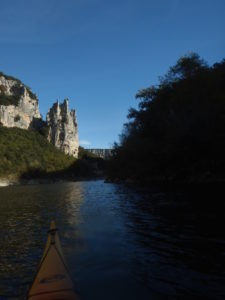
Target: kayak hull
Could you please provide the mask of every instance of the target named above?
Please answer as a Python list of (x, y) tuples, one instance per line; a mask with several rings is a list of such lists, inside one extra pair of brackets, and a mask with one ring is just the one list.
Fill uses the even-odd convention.
[(54, 222), (52, 222), (50, 228), (47, 241), (46, 246), (35, 277), (28, 293), (27, 299), (32, 300), (48, 300), (59, 299), (78, 300), (79, 298), (75, 290), (74, 284), (70, 276), (65, 260), (62, 250), (59, 238), (57, 229)]

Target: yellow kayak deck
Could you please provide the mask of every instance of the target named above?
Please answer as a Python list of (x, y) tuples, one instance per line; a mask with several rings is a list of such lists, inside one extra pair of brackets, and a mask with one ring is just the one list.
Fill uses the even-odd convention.
[(27, 299), (36, 300), (50, 300), (57, 299), (78, 300), (79, 298), (74, 289), (74, 284), (69, 274), (68, 268), (67, 268), (63, 254), (59, 238), (57, 229), (54, 221), (52, 221), (51, 224), (45, 249), (41, 260), (35, 277), (28, 293)]

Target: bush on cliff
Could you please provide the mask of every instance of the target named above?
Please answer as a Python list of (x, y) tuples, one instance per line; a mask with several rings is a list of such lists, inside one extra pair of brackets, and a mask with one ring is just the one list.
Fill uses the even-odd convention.
[(8, 106), (11, 105), (18, 106), (19, 100), (20, 100), (20, 96), (16, 95), (10, 95), (0, 94), (0, 105)]

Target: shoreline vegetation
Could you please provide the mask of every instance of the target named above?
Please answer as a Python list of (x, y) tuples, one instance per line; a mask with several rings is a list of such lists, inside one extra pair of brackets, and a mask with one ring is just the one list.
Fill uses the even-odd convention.
[(119, 181), (149, 185), (155, 184), (176, 185), (219, 185), (225, 183), (225, 64), (225, 60), (210, 66), (194, 52), (180, 58), (174, 66), (170, 68), (167, 74), (159, 79), (158, 85), (152, 86), (139, 90), (136, 97), (139, 101), (138, 109), (130, 109), (128, 115), (128, 121), (124, 126), (119, 143), (115, 143), (112, 158), (109, 164), (108, 178), (113, 181)]
[(54, 174), (44, 174), (40, 176), (36, 176), (28, 175), (20, 177), (11, 177), (13, 176), (5, 177), (1, 177), (0, 180), (0, 188), (12, 185), (27, 185), (46, 184), (62, 182), (75, 182), (80, 181), (101, 180), (105, 180), (104, 170), (100, 169), (96, 169), (94, 165), (94, 169), (92, 174), (88, 174), (81, 176), (82, 175)]
[(40, 133), (30, 129), (28, 130), (17, 128), (7, 128), (0, 125), (0, 186), (5, 186), (15, 184), (31, 184), (55, 182), (69, 180), (81, 180), (95, 178), (102, 178), (105, 171), (105, 162), (100, 158), (80, 147), (79, 150), (79, 158), (77, 159), (62, 152), (46, 140)]

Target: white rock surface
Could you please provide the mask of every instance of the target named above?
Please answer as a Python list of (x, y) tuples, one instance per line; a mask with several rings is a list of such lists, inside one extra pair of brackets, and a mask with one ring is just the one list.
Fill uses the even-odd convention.
[(63, 103), (59, 105), (59, 102), (54, 103), (52, 107), (48, 112), (46, 120), (49, 127), (48, 138), (49, 141), (58, 148), (67, 154), (68, 154), (77, 158), (78, 156), (79, 141), (78, 140), (78, 128), (77, 123), (76, 114), (75, 110), (69, 110), (69, 102), (66, 98)]
[(18, 127), (23, 129), (27, 129), (32, 126), (32, 123), (40, 119), (41, 121), (41, 115), (39, 111), (38, 102), (38, 98), (33, 98), (27, 87), (18, 81), (14, 80), (8, 79), (2, 75), (0, 77), (0, 94), (3, 94), (7, 96), (11, 96), (15, 95), (15, 90), (17, 90), (17, 94), (19, 97), (18, 105), (0, 105), (0, 122), (2, 126), (9, 127)]

